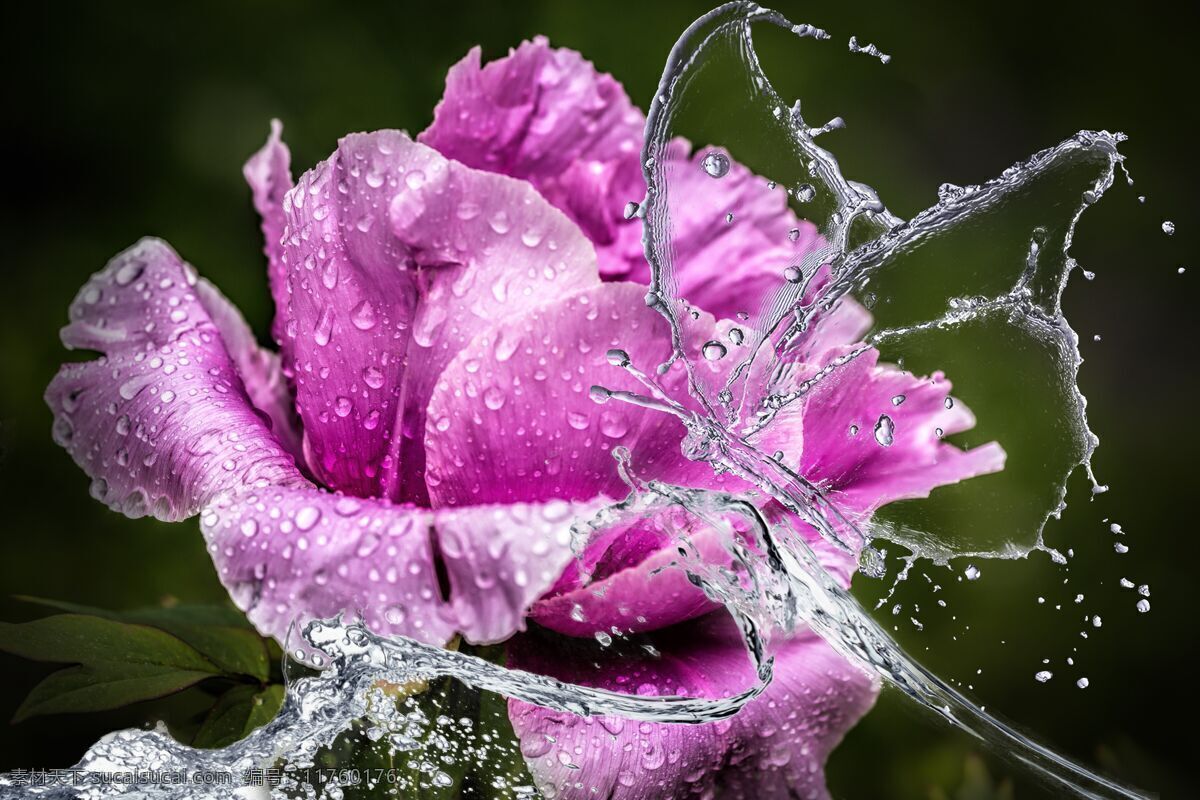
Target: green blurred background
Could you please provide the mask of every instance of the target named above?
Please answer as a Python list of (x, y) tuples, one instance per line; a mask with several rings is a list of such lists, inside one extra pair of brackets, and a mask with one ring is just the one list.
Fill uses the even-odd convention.
[[(791, 18), (828, 28), (840, 49), (851, 33), (895, 56), (890, 66), (821, 73), (821, 96), (835, 97), (850, 126), (831, 140), (847, 174), (873, 184), (894, 211), (908, 217), (933, 202), (939, 182), (974, 183), (1084, 127), (1124, 130), (1135, 192), (1120, 185), (1083, 219), (1074, 255), (1099, 276), (1092, 282), (1073, 281), (1065, 299), (1068, 316), (1084, 340), (1081, 382), (1101, 444), (1094, 465), (1111, 492), (1088, 504), (1077, 481), (1076, 501), (1049, 533), (1053, 545), (1077, 552), (1068, 574), (1041, 559), (985, 566), (986, 579), (967, 585), (945, 579), (953, 613), (924, 615), (925, 631), (902, 625), (896, 636), (940, 673), (969, 684), (983, 703), (1065, 751), (1167, 797), (1195, 796), (1192, 603), (1198, 552), (1189, 498), (1196, 441), (1196, 360), (1189, 339), (1199, 265), (1179, 276), (1195, 249), (1195, 65), (1190, 32), (1171, 6), (1143, 1), (1114, 18), (1093, 3), (781, 3)], [(419, 132), (428, 122), (447, 68), (475, 43), (491, 58), (539, 32), (582, 53), (621, 81), (644, 108), (676, 36), (708, 6), (695, 3), (292, 3), (30, 5), (8, 11), (2, 36), (9, 180), (1, 241), (6, 245), (0, 362), (0, 619), (23, 620), (39, 613), (10, 595), (31, 594), (118, 608), (176, 599), (200, 603), (223, 598), (194, 522), (175, 526), (118, 517), (87, 497), (87, 479), (53, 443), (41, 392), (64, 356), (56, 334), (76, 289), (110, 256), (146, 233), (164, 237), (231, 297), (264, 337), (270, 315), (259, 233), (239, 167), (263, 141), (271, 116), (283, 119), (297, 172), (325, 157), (343, 132), (394, 126)], [(829, 767), (834, 796), (848, 798), (953, 797), (975, 745), (888, 695), (836, 752)], [(103, 731), (145, 721), (150, 711), (136, 707), (119, 713), (39, 719), (13, 726), (0, 722), (0, 768), (67, 766)], [(0, 655), (0, 718), (7, 718), (46, 668)], [(1060, 660), (1072, 649), (1092, 685), (1082, 692), (1066, 677), (1044, 685), (1032, 680), (1043, 656)], [(1116, 582), (1123, 574), (1152, 587), (1152, 612), (1140, 616)], [(1105, 619), (1085, 642), (1070, 597), (1089, 592), (1088, 609)], [(987, 755), (993, 776), (1014, 776), (1019, 798), (1044, 795), (1008, 763)], [(1132, 551), (1117, 557), (1102, 519), (1120, 519)], [(856, 590), (871, 600), (885, 588), (869, 582)], [(1168, 217), (1179, 226), (1170, 239), (1158, 227)]]

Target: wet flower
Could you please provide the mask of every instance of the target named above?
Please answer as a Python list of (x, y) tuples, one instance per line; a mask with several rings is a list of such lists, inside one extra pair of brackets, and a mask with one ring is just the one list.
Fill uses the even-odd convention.
[[(47, 391), (56, 437), (92, 479), (92, 494), (124, 514), (178, 521), (197, 514), (222, 582), (259, 631), (283, 639), (293, 621), (355, 611), (374, 629), (439, 644), (460, 633), (472, 643), (510, 641), (510, 664), (629, 693), (724, 697), (749, 685), (754, 675), (742, 640), (726, 615), (676, 568), (667, 536), (647, 525), (600, 531), (577, 560), (571, 546), (571, 523), (628, 494), (613, 451), (627, 448), (631, 473), (679, 485), (744, 493), (753, 487), (694, 458), (678, 418), (628, 403), (594, 401), (590, 387), (643, 391), (624, 364), (654, 367), (673, 354), (668, 322), (643, 300), (649, 278), (637, 215), (626, 208), (645, 194), (639, 154), (644, 120), (616, 82), (573, 53), (536, 40), (484, 67), (477, 48), (451, 70), (433, 124), (414, 140), (399, 130), (347, 135), (332, 156), (293, 182), (279, 126), (245, 168), (264, 231), (279, 353), (261, 349), (233, 305), (162, 241), (143, 239), (90, 279), (71, 306), (63, 342), (102, 357), (64, 366)], [(807, 631), (778, 646), (774, 682), (732, 719), (703, 725), (659, 725), (608, 718), (584, 719), (510, 701), (509, 713), (533, 776), (559, 796), (674, 797), (722, 790), (739, 797), (821, 795), (825, 757), (876, 697), (876, 684)], [(996, 444), (963, 451), (940, 440), (974, 424), (964, 405), (944, 403), (951, 385), (888, 368), (867, 350), (747, 440), (765, 454), (777, 452), (852, 517), (1003, 466)], [(708, 352), (741, 343), (731, 318), (784, 285), (788, 266), (819, 244), (816, 229), (790, 212), (784, 197), (722, 152), (679, 143), (675, 153), (698, 196), (712, 196), (711, 209), (674, 222), (690, 254), (678, 288), (698, 312), (683, 344), (690, 361), (717, 376), (729, 365)], [(845, 298), (788, 350), (787, 374), (801, 381), (849, 352), (872, 323), (866, 309)], [(796, 520), (831, 572), (848, 584), (855, 563)], [(682, 363), (657, 377), (663, 393), (692, 409)], [(614, 633), (642, 645), (595, 652), (596, 640)], [(716, 563), (729, 555), (700, 533), (701, 550)]]

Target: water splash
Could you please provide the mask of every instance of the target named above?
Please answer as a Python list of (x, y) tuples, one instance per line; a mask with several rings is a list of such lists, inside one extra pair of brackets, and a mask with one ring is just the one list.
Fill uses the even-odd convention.
[[(1040, 551), (1064, 560), (1043, 538), (1045, 523), (1064, 509), (1068, 478), (1081, 468), (1100, 492), (1089, 463), (1097, 441), (1087, 424), (1085, 400), (1077, 388), (1078, 338), (1062, 316), (1060, 298), (1076, 265), (1068, 254), (1076, 222), (1112, 183), (1121, 135), (1085, 131), (978, 186), (941, 186), (937, 204), (906, 221), (892, 213), (870, 186), (844, 177), (837, 159), (816, 140), (846, 126), (841, 116), (812, 127), (797, 104), (782, 101), (761, 67), (750, 30), (755, 23), (777, 27), (817, 43), (830, 35), (746, 2), (719, 7), (692, 25), (673, 50), (649, 114), (643, 159), (649, 192), (626, 215), (645, 219), (645, 247), (653, 272), (647, 302), (666, 317), (701, 413), (689, 411), (659, 390), (649, 365), (633, 365), (623, 350), (610, 350), (610, 362), (629, 370), (646, 386), (647, 396), (595, 387), (596, 402), (631, 402), (678, 417), (689, 430), (688, 453), (752, 483), (820, 532), (832, 545), (854, 554), (867, 575), (883, 575), (886, 559), (873, 542), (888, 540), (909, 549), (901, 579), (918, 557), (942, 564), (957, 556), (1016, 558)], [(771, 681), (772, 641), (809, 626), (840, 653), (987, 746), (1029, 766), (1060, 788), (1089, 798), (1140, 796), (1033, 741), (994, 717), (910, 658), (824, 567), (802, 535), (785, 521), (767, 521), (753, 499), (629, 478), (631, 496), (576, 524), (578, 544), (617, 521), (683, 512), (717, 533), (742, 570), (734, 583), (704, 560), (685, 531), (678, 531), (676, 565), (736, 619), (756, 668), (754, 684), (721, 700), (635, 696), (570, 684), (400, 637), (378, 637), (358, 621), (312, 621), (303, 632), (304, 642), (321, 656), (323, 672), (290, 682), (284, 707), (274, 721), (224, 750), (200, 751), (175, 742), (163, 731), (120, 731), (95, 744), (77, 766), (85, 773), (134, 768), (240, 772), (281, 762), (302, 767), (365, 718), (400, 750), (413, 746), (430, 721), (415, 720), (385, 689), (448, 675), (472, 687), (578, 715), (612, 715), (657, 722), (700, 723), (731, 717)], [(932, 516), (881, 513), (869, 519), (848, 514), (777, 454), (760, 453), (748, 440), (823, 382), (832, 380), (873, 346), (916, 371), (924, 360), (959, 371), (938, 347), (946, 337), (998, 339), (1032, 355), (1023, 365), (1042, 385), (1050, 436), (1039, 453), (1054, 452), (1049, 469), (1027, 477), (1037, 488), (1008, 493), (1034, 500), (1008, 514), (986, 510), (978, 516), (1014, 521), (1003, 529), (939, 527)], [(693, 195), (676, 190), (681, 164), (673, 143), (692, 123), (696, 108), (741, 124), (737, 129), (699, 125), (722, 149), (705, 154), (700, 165), (717, 187), (731, 167), (725, 152), (756, 155), (763, 163), (749, 165), (820, 221), (821, 246), (780, 267), (781, 287), (768, 303), (743, 315), (732, 349), (717, 341), (703, 348), (704, 359), (732, 361), (718, 383), (690, 361), (684, 346), (695, 322), (677, 281), (688, 256), (674, 245)], [(872, 304), (878, 324), (864, 344), (799, 382), (786, 368), (786, 356), (815, 321), (852, 295), (886, 299)], [(962, 247), (955, 237), (962, 232), (987, 234), (995, 219), (1020, 232), (1021, 247), (972, 262), (957, 274), (913, 278), (930, 249)], [(88, 797), (131, 796), (123, 787), (17, 787), (10, 776), (0, 776), (0, 796)], [(143, 785), (135, 796), (183, 798), (229, 797), (229, 788)], [(709, 79), (734, 77), (742, 92), (737, 110), (711, 102)], [(862, 423), (881, 447), (895, 437), (895, 421), (886, 414)], [(285, 788), (337, 798), (336, 788), (293, 784)], [(534, 793), (533, 787), (513, 784), (498, 789), (516, 798)], [(427, 770), (410, 789), (442, 781), (437, 770)], [(887, 60), (874, 44), (862, 48), (853, 38), (849, 49)], [(913, 286), (940, 286), (934, 297), (912, 298)], [(986, 398), (987, 386), (968, 376), (962, 383)], [(723, 224), (737, 224), (736, 208)], [(1027, 475), (1021, 465), (1005, 474)], [(1066, 209), (1055, 218), (1045, 208)]]

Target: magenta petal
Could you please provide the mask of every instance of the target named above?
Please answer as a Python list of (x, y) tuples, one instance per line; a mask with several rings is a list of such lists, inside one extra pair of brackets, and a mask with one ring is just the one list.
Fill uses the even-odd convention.
[(195, 288), (199, 298), (219, 332), (254, 407), (266, 415), (271, 432), (283, 448), (296, 459), (297, 463), (303, 463), (302, 438), (291, 389), (283, 372), (279, 354), (260, 348), (253, 334), (238, 310), (216, 287), (201, 278)]
[(276, 312), (272, 327), (273, 338), (282, 345), (286, 344), (285, 332), (288, 313), (287, 267), (283, 258), (283, 246), (281, 242), (285, 226), (283, 207), (284, 195), (293, 187), (290, 169), (290, 150), (281, 140), (282, 123), (276, 119), (271, 121), (271, 132), (265, 145), (247, 161), (243, 168), (243, 174), (252, 191), (253, 204), (260, 216), (264, 243), (264, 252), (267, 257), (269, 285)]
[[(270, 385), (254, 384), (253, 394), (272, 399), (269, 408), (259, 412), (248, 398), (243, 380), (256, 381), (272, 373), (271, 356), (257, 352), (237, 313), (165, 244), (146, 238), (113, 259), (83, 287), (70, 308), (70, 323), (61, 333), (67, 347), (101, 351), (99, 359), (64, 365), (46, 391), (46, 400), (55, 415), (54, 437), (93, 480), (91, 493), (117, 511), (136, 517), (149, 514), (164, 520), (186, 519), (221, 492), (262, 480), (277, 481), (295, 473), (292, 458), (268, 430), (265, 411), (279, 408)], [(231, 357), (228, 338), (237, 345), (238, 358)]]
[(639, 162), (645, 116), (631, 104), (620, 84), (609, 75), (600, 73), (576, 51), (551, 48), (543, 36), (510, 51), (508, 56), (481, 66), (480, 48), (474, 48), (447, 74), (445, 94), (435, 110), (434, 121), (417, 139), (466, 165), (528, 180), (553, 204), (566, 212), (596, 244), (603, 274), (620, 277), (628, 273), (631, 262), (643, 262), (640, 225), (623, 217), (626, 202), (640, 200), (645, 191)]
[(484, 506), (436, 511), (323, 493), (310, 485), (260, 487), (223, 497), (203, 511), (201, 523), (222, 582), (259, 631), (284, 641), (290, 627), (316, 617), (327, 618), (342, 612), (361, 615), (372, 630), (442, 644), (458, 631), (475, 643), (501, 641), (524, 627), (525, 610), (552, 584), (571, 557), (568, 532), (578, 510), (565, 502)]
[[(430, 401), (426, 437), (429, 494), (434, 506), (559, 499), (589, 500), (598, 496), (621, 498), (630, 491), (619, 475), (613, 449), (624, 446), (631, 451), (633, 472), (644, 478), (700, 486), (717, 486), (711, 466), (685, 458), (679, 447), (687, 430), (679, 419), (670, 414), (615, 400), (600, 405), (589, 396), (592, 385), (641, 393), (648, 391), (622, 367), (610, 362), (609, 350), (622, 349), (638, 369), (651, 373), (672, 354), (670, 331), (664, 317), (644, 304), (645, 288), (634, 284), (611, 283), (584, 290), (504, 323), (477, 337), (445, 368)], [(664, 392), (677, 401), (690, 406), (683, 365), (677, 362), (666, 375), (656, 376)], [(704, 317), (710, 331), (715, 331), (712, 317)], [(694, 352), (690, 355), (704, 368), (706, 363)]]
[[(553, 787), (557, 799), (604, 797), (619, 800), (696, 797), (760, 798), (829, 797), (824, 780), (824, 762), (848, 729), (870, 708), (878, 692), (877, 684), (810, 633), (804, 633), (776, 649), (773, 682), (729, 720), (696, 725), (647, 723), (613, 717), (583, 718), (510, 699), (509, 714), (527, 762), (539, 787)], [(720, 613), (658, 633), (652, 640), (661, 657), (624, 651), (620, 656), (568, 658), (563, 650), (520, 636), (510, 650), (510, 666), (632, 694), (668, 694), (712, 698), (728, 697), (752, 685), (754, 676), (744, 643), (728, 617)]]
[[(270, 390), (280, 386), (275, 360), (257, 350), (235, 309), (161, 241), (146, 239), (126, 251), (88, 281), (73, 304), (63, 338), (68, 346), (101, 350), (102, 358), (64, 366), (45, 394), (55, 416), (54, 435), (93, 480), (92, 494), (124, 514), (178, 520), (198, 513), (220, 578), (260, 631), (283, 640), (292, 621), (360, 610), (381, 631), (404, 633), (440, 644), (459, 630), (475, 641), (501, 640), (522, 627), (526, 608), (552, 585), (570, 560), (569, 529), (575, 514), (588, 512), (561, 501), (432, 511), (328, 494), (305, 480), (270, 428), (269, 408), (255, 409), (251, 397), (278, 399)], [(274, 376), (272, 383), (256, 384), (265, 376)]]
[[(791, 266), (798, 266), (823, 243), (814, 224), (798, 219), (788, 207), (786, 189), (752, 173), (720, 148), (704, 147), (688, 156), (688, 143), (676, 139), (670, 149), (668, 210), (670, 215), (669, 240), (658, 243), (660, 248), (670, 247), (678, 297), (719, 317), (734, 318), (740, 311), (753, 314), (785, 284), (785, 271)], [(727, 173), (721, 179), (713, 179), (702, 165), (706, 157), (715, 153), (725, 155), (731, 162)], [(649, 267), (643, 260), (629, 279), (649, 282)]]
[(347, 136), (331, 158), (303, 176), (284, 202), (289, 225), (285, 240), (291, 292), (290, 351), (311, 469), (329, 486), (355, 494), (421, 502), (425, 500), (423, 436), (425, 409), (439, 373), (473, 336), (493, 323), (598, 282), (593, 249), (574, 224), (547, 203), (525, 182), (468, 168), (393, 130)]
[(817, 384), (803, 402), (803, 425), (805, 432), (801, 470), (807, 478), (828, 488), (835, 504), (848, 510), (868, 513), (892, 501), (926, 497), (934, 488), (1003, 469), (1005, 453), (995, 442), (964, 451), (941, 440), (939, 433), (947, 435), (971, 429), (975, 419), (963, 403), (954, 401), (946, 408), (952, 385), (940, 372), (923, 379), (892, 367), (878, 365), (878, 352), (870, 348), (834, 370)]
[[(648, 283), (650, 276), (642, 245), (642, 224), (627, 214), (627, 204), (642, 202), (646, 189), (640, 159), (645, 119), (641, 111), (632, 105), (620, 84), (569, 49), (552, 49), (543, 37), (523, 44), (507, 56), (482, 66), (478, 47), (452, 68), (432, 124), (418, 139), (467, 165), (526, 179), (550, 202), (567, 213), (595, 244), (602, 274), (607, 278)], [(676, 164), (670, 192), (682, 202), (672, 201), (672, 245), (681, 296), (721, 318), (753, 310), (783, 284), (783, 271), (818, 246), (816, 230), (810, 223), (799, 221), (788, 208), (785, 191), (734, 162), (727, 176), (715, 182), (700, 165), (712, 147), (692, 152), (689, 143), (677, 139), (671, 151)]]

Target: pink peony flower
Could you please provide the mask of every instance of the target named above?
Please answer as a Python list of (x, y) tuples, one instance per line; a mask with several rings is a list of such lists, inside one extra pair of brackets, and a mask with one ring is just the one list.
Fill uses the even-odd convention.
[[(645, 193), (639, 158), (644, 119), (613, 78), (540, 38), (483, 67), (477, 48), (451, 70), (432, 125), (414, 140), (399, 130), (347, 135), (329, 158), (293, 182), (279, 126), (245, 169), (264, 230), (278, 354), (260, 348), (236, 309), (165, 243), (147, 238), (119, 255), (81, 289), (62, 335), (67, 347), (100, 351), (101, 358), (65, 365), (47, 390), (56, 439), (92, 479), (92, 495), (124, 514), (178, 521), (197, 514), (221, 580), (260, 632), (283, 639), (293, 620), (359, 610), (374, 629), (440, 644), (459, 633), (474, 643), (510, 640), (510, 663), (573, 680), (629, 691), (725, 697), (752, 681), (751, 664), (734, 626), (671, 562), (674, 553), (648, 527), (603, 532), (576, 561), (568, 537), (574, 519), (627, 494), (611, 451), (626, 446), (634, 473), (687, 486), (743, 492), (753, 487), (682, 455), (683, 428), (674, 417), (628, 404), (592, 402), (590, 386), (637, 390), (637, 383), (605, 354), (618, 346), (638, 365), (657, 365), (672, 353), (666, 321), (642, 301), (648, 279), (639, 221), (625, 219), (624, 205)], [(807, 631), (780, 646), (772, 685), (731, 720), (703, 725), (664, 725), (575, 717), (512, 701), (509, 713), (533, 776), (560, 798), (706, 796), (719, 789), (743, 797), (825, 796), (823, 766), (828, 753), (874, 700), (878, 686)], [(965, 452), (938, 440), (974, 424), (964, 405), (943, 406), (950, 385), (879, 365), (872, 353), (854, 360), (751, 442), (770, 452), (780, 450), (838, 506), (858, 515), (1003, 466), (1003, 452), (994, 443)], [(784, 196), (734, 163), (710, 212), (674, 222), (687, 257), (680, 290), (703, 314), (692, 349), (730, 329), (726, 318), (779, 287), (784, 267), (817, 245), (817, 232), (789, 211)], [(848, 299), (821, 319), (792, 352), (794, 374), (809, 375), (849, 348), (870, 326), (870, 314)], [(593, 633), (611, 626), (647, 635), (659, 653), (605, 655), (597, 670)], [(829, 567), (848, 584), (854, 561), (809, 533)], [(715, 186), (682, 141), (678, 157), (689, 161), (698, 196)], [(662, 376), (663, 390), (690, 404), (679, 365)], [(883, 411), (894, 420), (893, 442), (883, 447), (870, 433)], [(593, 643), (585, 657), (560, 646), (571, 636)], [(736, 206), (737, 225), (716, 224)]]

